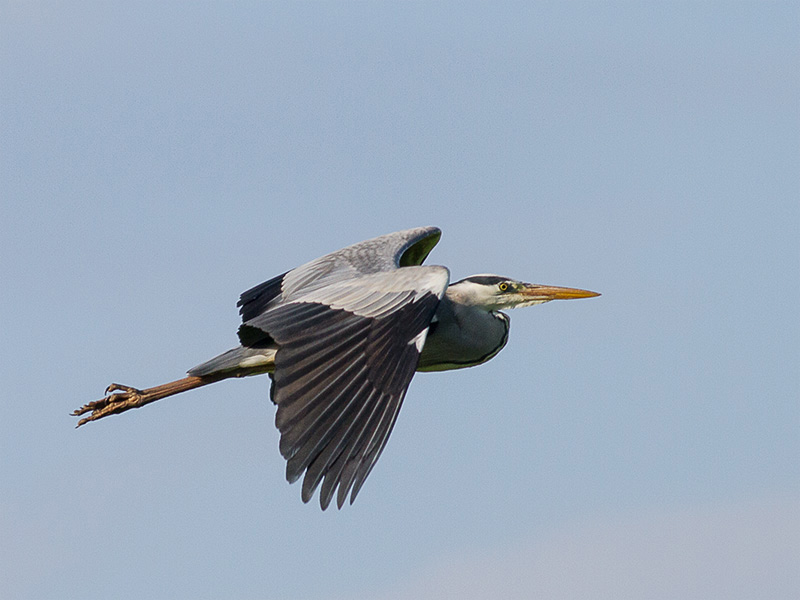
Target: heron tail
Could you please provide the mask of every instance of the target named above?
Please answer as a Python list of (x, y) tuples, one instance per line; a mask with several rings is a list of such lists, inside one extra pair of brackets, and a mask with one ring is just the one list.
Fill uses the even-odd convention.
[[(188, 376), (203, 377), (227, 373), (231, 376), (242, 376), (266, 373), (274, 371), (275, 348), (252, 348), (240, 346), (223, 353), (201, 364), (194, 367), (188, 371)], [(231, 373), (234, 371), (241, 371), (241, 373)]]

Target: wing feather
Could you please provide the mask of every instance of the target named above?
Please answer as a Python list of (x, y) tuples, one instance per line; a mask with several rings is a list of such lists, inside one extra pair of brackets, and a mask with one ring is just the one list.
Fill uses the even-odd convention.
[[(366, 417), (380, 407), (380, 393), (372, 388), (369, 393), (358, 400), (354, 410), (337, 429), (335, 434), (330, 443), (315, 458), (308, 468), (304, 482), (304, 488), (308, 493), (309, 499), (322, 479), (333, 478), (332, 485), (336, 485), (338, 478), (333, 477), (334, 473), (332, 467), (346, 455), (346, 448), (363, 434), (365, 423), (369, 421)], [(321, 493), (320, 499), (321, 507), (326, 508), (329, 503), (330, 498)]]
[[(321, 257), (256, 286), (242, 293), (238, 302), (243, 323), (248, 321), (283, 303), (289, 302), (311, 291), (323, 288), (334, 283), (380, 272), (392, 271), (401, 267), (421, 265), (441, 237), (441, 230), (435, 227), (421, 227), (388, 234), (358, 243)], [(242, 339), (243, 346), (256, 342), (251, 338)]]
[(339, 453), (338, 457), (328, 466), (320, 493), (320, 502), (324, 510), (329, 505), (334, 493), (337, 484), (341, 481), (343, 486), (346, 479), (346, 468), (350, 466), (353, 462), (351, 457), (358, 447), (369, 430), (372, 421), (379, 405), (377, 402), (368, 415), (364, 415), (364, 422), (355, 435), (350, 438), (345, 449)]
[[(331, 385), (321, 391), (320, 395), (315, 401), (304, 406), (302, 412), (295, 418), (280, 425), (279, 430), (283, 432), (279, 448), (286, 459), (295, 458), (300, 449), (308, 446), (309, 439), (318, 432), (323, 432), (333, 428), (340, 418), (345, 415), (348, 402), (357, 397), (358, 393), (365, 385), (365, 379), (361, 377), (363, 370), (362, 366), (362, 372), (345, 373), (342, 377), (334, 380)], [(297, 464), (301, 459), (296, 459), (291, 468), (305, 468), (306, 464)], [(308, 448), (310, 453), (314, 448)]]
[(394, 397), (387, 402), (370, 439), (361, 454), (355, 457), (351, 462), (352, 475), (349, 475), (344, 494), (340, 488), (337, 502), (340, 509), (344, 502), (352, 485), (351, 504), (360, 490), (361, 485), (371, 471), (383, 450), (393, 427), (402, 402), (402, 397)]
[(323, 422), (302, 432), (305, 439), (287, 463), (287, 474), (290, 470), (292, 475), (297, 478), (313, 463), (320, 463), (320, 457), (327, 448), (331, 451), (335, 450), (335, 445), (332, 441), (347, 434), (351, 424), (358, 412), (369, 398), (373, 390), (362, 381), (352, 387), (352, 394), (345, 396), (340, 396), (340, 403), (335, 406), (323, 405), (326, 418)]
[(349, 493), (352, 502), (385, 446), (417, 364), (424, 337), (449, 280), (446, 268), (413, 266), (368, 274), (297, 292), (293, 300), (278, 303), (244, 323), (242, 327), (262, 332), (278, 344), (271, 395), (277, 407), (276, 424), (281, 434), (280, 449), (287, 462), (287, 479), (293, 483), (305, 472), (301, 494), (304, 501), (308, 501), (322, 482), (320, 505), (326, 509), (335, 494), (340, 508)]
[[(359, 463), (359, 457), (363, 454), (363, 449), (368, 442), (380, 420), (382, 414), (391, 399), (384, 396), (379, 403), (375, 404), (372, 411), (364, 417), (359, 436), (355, 438), (348, 448), (348, 453), (342, 455), (342, 468), (338, 478), (339, 484), (337, 498), (337, 504), (340, 509), (352, 483), (352, 476)], [(327, 498), (320, 499), (331, 501), (333, 494), (333, 488)]]
[(264, 311), (274, 299), (281, 296), (283, 280), (287, 272), (266, 282), (260, 284), (242, 293), (237, 304), (243, 322), (249, 320)]

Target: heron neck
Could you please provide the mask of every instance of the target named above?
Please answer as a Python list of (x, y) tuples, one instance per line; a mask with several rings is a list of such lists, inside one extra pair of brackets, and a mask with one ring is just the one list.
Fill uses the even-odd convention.
[(501, 350), (507, 341), (509, 325), (509, 318), (503, 313), (490, 312), (478, 307), (453, 302), (446, 295), (440, 302), (420, 357), (418, 371), (434, 371), (455, 369), (478, 365), (491, 359)]

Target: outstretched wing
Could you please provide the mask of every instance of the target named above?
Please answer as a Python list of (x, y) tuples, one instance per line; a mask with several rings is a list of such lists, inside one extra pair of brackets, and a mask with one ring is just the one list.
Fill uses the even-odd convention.
[(266, 334), (278, 344), (273, 377), (272, 399), (278, 405), (276, 424), (281, 434), (280, 451), (287, 460), (287, 479), (293, 483), (305, 472), (302, 490), (303, 501), (307, 502), (321, 482), (320, 503), (323, 509), (327, 508), (338, 486), (337, 503), (340, 508), (352, 488), (351, 504), (383, 450), (418, 362), (430, 322), (449, 281), (449, 273), (445, 267), (408, 267), (347, 278), (323, 287), (316, 287), (247, 321), (239, 330), (243, 344)]
[(290, 301), (315, 289), (364, 275), (393, 270), (399, 267), (421, 265), (441, 236), (441, 230), (435, 227), (422, 227), (392, 233), (352, 245), (317, 259), (243, 292), (238, 303), (243, 323), (248, 321), (281, 303)]

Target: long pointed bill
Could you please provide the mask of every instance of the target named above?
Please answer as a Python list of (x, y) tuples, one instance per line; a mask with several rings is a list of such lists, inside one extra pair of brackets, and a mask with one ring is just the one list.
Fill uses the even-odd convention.
[(543, 285), (531, 284), (527, 284), (525, 288), (519, 291), (520, 296), (532, 301), (545, 302), (560, 299), (570, 299), (587, 298), (599, 296), (601, 295), (595, 292), (581, 289)]

